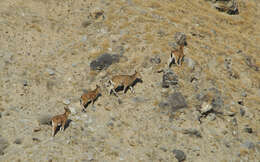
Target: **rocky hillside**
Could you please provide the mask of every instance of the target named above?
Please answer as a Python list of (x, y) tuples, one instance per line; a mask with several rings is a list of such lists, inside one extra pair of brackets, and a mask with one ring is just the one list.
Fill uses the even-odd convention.
[[(130, 161), (173, 161), (206, 162), (211, 161), (230, 162), (248, 161), (257, 162), (260, 158), (260, 16), (260, 1), (256, 0), (161, 0), (112, 0), (0, 0), (0, 7), (0, 161), (50, 161)], [(133, 86), (135, 93), (118, 91), (119, 97), (109, 95), (107, 84), (109, 79), (118, 74), (133, 74), (135, 70), (140, 71), (142, 81)], [(178, 34), (185, 34), (187, 44), (184, 48), (185, 57), (182, 66), (173, 65), (168, 69), (167, 64), (171, 50), (178, 47)], [(51, 137), (50, 117), (64, 112), (63, 106), (68, 106), (71, 112), (64, 132), (58, 131), (55, 137)], [(82, 94), (95, 88), (97, 84), (101, 86), (101, 95), (93, 105), (88, 106), (86, 112), (82, 112), (79, 100)]]

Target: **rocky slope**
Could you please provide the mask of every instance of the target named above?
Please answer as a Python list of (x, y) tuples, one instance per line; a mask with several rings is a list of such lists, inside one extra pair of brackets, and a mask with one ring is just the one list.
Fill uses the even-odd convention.
[[(238, 13), (230, 15), (230, 9), (221, 9), (218, 1), (189, 0), (117, 0), (113, 1), (97, 0), (15, 0), (17, 1), (1, 0), (0, 7), (0, 161), (193, 161), (259, 161), (260, 157), (260, 45), (260, 1), (237, 1)], [(108, 79), (117, 74), (133, 74), (136, 69), (141, 72), (143, 82), (135, 85), (135, 93), (119, 91), (119, 98), (109, 94), (106, 85)], [(184, 48), (185, 58), (182, 66), (173, 65), (168, 70), (167, 63), (170, 52), (176, 42), (174, 35), (178, 32), (184, 32), (187, 38), (187, 44)], [(46, 124), (51, 116), (62, 113), (66, 104), (72, 111), (67, 127), (64, 132), (58, 132), (54, 138), (51, 137), (51, 126)], [(102, 86), (102, 96), (98, 98), (94, 106), (89, 105), (86, 113), (81, 112), (79, 99), (83, 92), (93, 89), (97, 83)], [(111, 62), (101, 62), (101, 67), (95, 60), (104, 54), (112, 55)]]

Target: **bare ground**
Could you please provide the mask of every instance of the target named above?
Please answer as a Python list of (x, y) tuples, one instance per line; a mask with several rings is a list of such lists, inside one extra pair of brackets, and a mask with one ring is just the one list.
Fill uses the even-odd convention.
[[(246, 1), (238, 0), (240, 14), (232, 16), (218, 11), (212, 7), (211, 3), (203, 0), (166, 0), (162, 1), (150, 0), (117, 0), (113, 1), (97, 0), (65, 0), (1, 0), (0, 5), (0, 139), (0, 161), (141, 161), (178, 161), (173, 153), (174, 149), (183, 151), (186, 156), (186, 161), (253, 161), (257, 162), (260, 158), (260, 50), (260, 3), (256, 1)], [(162, 88), (162, 74), (156, 71), (165, 68), (171, 48), (169, 44), (174, 41), (173, 36), (176, 32), (184, 32), (187, 36), (187, 45), (184, 50), (186, 55), (191, 61), (186, 60), (181, 68), (173, 65), (171, 68), (179, 78), (178, 85), (170, 88)], [(120, 96), (120, 104), (117, 97), (108, 94), (105, 83), (111, 76), (118, 74), (132, 74), (136, 70), (141, 71), (143, 83), (139, 83), (134, 87), (135, 94), (119, 92)], [(68, 102), (73, 114), (69, 117), (71, 121), (64, 132), (58, 132), (54, 138), (51, 137), (51, 126), (42, 123), (41, 118), (62, 113), (65, 102)], [(118, 63), (112, 65), (107, 69), (99, 72), (90, 70), (90, 62), (103, 53), (119, 54), (123, 55)], [(83, 91), (95, 88), (96, 84), (102, 84), (102, 95), (97, 101), (94, 106), (90, 105), (86, 113), (81, 112), (79, 99)], [(168, 95), (174, 92), (180, 92), (184, 97), (188, 106), (174, 113), (169, 113), (170, 108), (159, 105), (166, 100)], [(204, 94), (215, 97), (216, 108), (223, 114), (217, 114), (213, 112), (202, 118), (200, 122), (197, 118), (202, 100), (198, 96)], [(161, 58), (161, 63), (157, 64), (151, 63), (150, 59), (157, 55)], [(214, 93), (210, 89), (218, 89)]]

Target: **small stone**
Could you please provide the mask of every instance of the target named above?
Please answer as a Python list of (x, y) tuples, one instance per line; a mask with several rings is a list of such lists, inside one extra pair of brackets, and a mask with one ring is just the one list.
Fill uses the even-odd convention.
[(244, 102), (241, 100), (237, 102), (238, 104), (244, 106)]
[(194, 116), (193, 120), (198, 120), (199, 122), (202, 116), (202, 114), (198, 111), (194, 111), (192, 114), (193, 118)]
[(174, 149), (172, 152), (173, 152), (174, 155), (175, 153), (175, 158), (179, 161), (177, 162), (181, 162), (185, 160), (186, 158), (186, 156), (184, 152), (183, 151)]
[(164, 151), (162, 152), (167, 152), (167, 148), (164, 147), (160, 147), (160, 150)]
[(40, 139), (34, 137), (31, 139), (35, 142), (40, 142)]
[(93, 23), (89, 20), (82, 22), (81, 26), (82, 24), (82, 28), (83, 26), (85, 28), (92, 24)]
[(161, 60), (159, 56), (157, 55), (149, 60), (151, 61), (149, 62), (156, 64), (160, 64), (161, 62)]
[(28, 86), (28, 81), (26, 80), (23, 81), (23, 86)]
[(75, 108), (73, 107), (69, 107), (70, 110), (72, 114), (76, 114), (77, 113)]
[(237, 126), (238, 125), (236, 117), (235, 119), (234, 117), (231, 121), (231, 122), (233, 126)]
[(169, 70), (163, 71), (162, 86), (164, 88), (169, 88), (169, 86), (173, 85), (177, 85), (178, 83), (178, 77), (171, 69), (167, 69)]
[(158, 104), (159, 108), (163, 108), (163, 109), (169, 106), (169, 103), (165, 102), (161, 102)]
[(114, 125), (113, 121), (109, 121), (106, 125), (109, 127), (113, 128), (114, 126)]
[(186, 46), (187, 45), (186, 36), (183, 32), (176, 32), (174, 36), (174, 38), (178, 45), (185, 45)]
[(11, 53), (5, 53), (3, 56), (3, 60), (7, 63), (11, 63), (13, 58), (13, 54)]
[(2, 114), (5, 116), (10, 116), (10, 112), (8, 111), (7, 111)]
[(203, 114), (208, 112), (212, 110), (213, 108), (212, 104), (211, 104), (207, 102), (203, 102), (201, 106), (200, 112)]
[(69, 105), (71, 103), (69, 99), (65, 99), (67, 100), (63, 100), (63, 102), (65, 105)]
[(141, 97), (133, 97), (132, 100), (133, 102), (138, 103), (142, 103), (147, 101), (148, 99), (145, 98), (140, 96)]
[(226, 0), (222, 1), (216, 1), (216, 4), (215, 2), (214, 6), (218, 11), (228, 13), (226, 14), (233, 15), (237, 15), (239, 14), (238, 5), (237, 1), (236, 0), (232, 1), (229, 1)]
[(193, 70), (195, 69), (195, 62), (193, 61), (194, 60), (188, 57), (184, 57), (184, 63), (186, 63), (189, 68)]
[(85, 34), (82, 38), (82, 41), (86, 41), (87, 40), (87, 36)]
[(207, 119), (210, 121), (214, 121), (216, 119), (216, 115), (213, 113), (211, 113), (207, 115)]
[(54, 70), (50, 69), (46, 69), (46, 71), (47, 71), (49, 75), (54, 75), (55, 74)]
[(251, 134), (252, 132), (253, 134), (253, 129), (249, 127), (245, 127), (247, 128), (244, 128), (244, 131)]
[(248, 141), (244, 142), (242, 145), (241, 143), (241, 147), (243, 147), (248, 149), (252, 149), (256, 146), (255, 145), (253, 142)]
[(175, 42), (169, 42), (168, 44), (172, 49), (173, 50), (178, 50), (179, 49), (179, 45)]
[(194, 136), (200, 138), (202, 137), (201, 133), (196, 129), (192, 128), (188, 129), (186, 129), (182, 132), (185, 134), (189, 134), (190, 136)]
[(90, 15), (93, 17), (91, 18), (97, 19), (102, 16), (104, 20), (104, 10), (100, 8), (97, 7), (92, 9)]
[(243, 116), (245, 115), (245, 110), (241, 108), (240, 111), (240, 115)]
[(242, 92), (241, 95), (243, 97), (247, 97), (247, 93), (246, 92)]
[(33, 132), (38, 132), (42, 129), (39, 127), (37, 127), (33, 129)]
[(16, 144), (21, 144), (22, 142), (22, 140), (21, 139), (17, 139), (13, 142)]

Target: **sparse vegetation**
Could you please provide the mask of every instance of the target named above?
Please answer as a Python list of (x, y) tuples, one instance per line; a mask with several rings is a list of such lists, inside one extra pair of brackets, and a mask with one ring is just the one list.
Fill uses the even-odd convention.
[[(259, 47), (260, 41), (259, 0), (252, 1), (238, 0), (234, 6), (231, 0), (168, 0), (116, 0), (112, 1), (96, 0), (79, 0), (75, 1), (55, 0), (1, 0), (0, 5), (0, 133), (0, 161), (134, 161), (213, 161), (257, 161), (259, 156), (259, 139), (260, 121), (259, 108), (260, 102)], [(80, 97), (83, 89), (98, 84), (103, 88), (110, 78), (121, 74), (132, 75), (135, 69), (141, 71), (143, 83), (136, 85), (134, 94), (119, 95), (119, 99), (102, 91), (102, 97), (85, 113), (81, 113)], [(52, 139), (51, 118), (54, 114), (61, 114), (64, 104), (68, 105), (71, 112), (67, 123), (72, 121), (65, 131), (57, 134)], [(170, 52), (180, 45), (184, 38), (175, 37), (176, 33), (185, 33), (187, 44), (184, 48), (185, 57), (182, 66), (166, 67)], [(171, 75), (167, 77), (166, 73), (156, 73), (160, 70), (171, 71)], [(110, 54), (110, 61), (105, 58), (99, 60), (104, 54)]]

